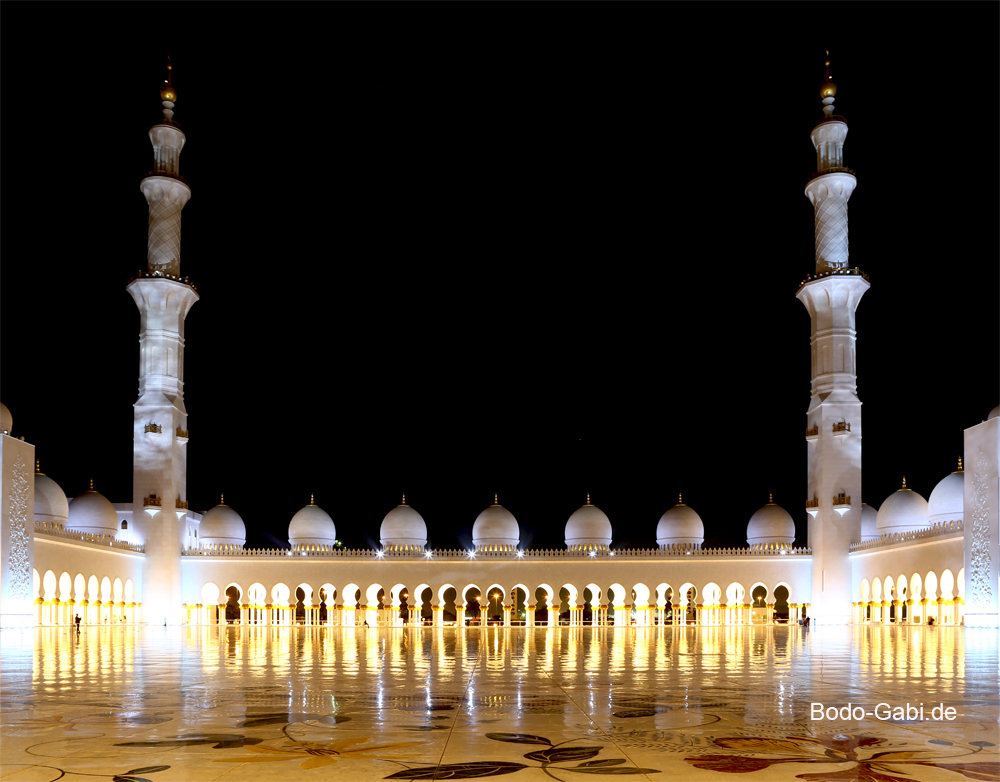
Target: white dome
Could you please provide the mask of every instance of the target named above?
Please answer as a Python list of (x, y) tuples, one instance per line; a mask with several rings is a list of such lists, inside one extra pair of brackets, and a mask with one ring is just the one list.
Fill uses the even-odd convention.
[(596, 506), (590, 504), (588, 495), (588, 502), (572, 514), (565, 526), (565, 545), (570, 548), (581, 547), (587, 549), (606, 549), (610, 547), (612, 539), (612, 528), (608, 517)]
[(877, 525), (877, 519), (878, 511), (874, 508), (866, 503), (862, 503), (861, 528), (861, 542), (868, 542), (877, 539), (879, 536)]
[(8, 408), (2, 403), (0, 403), (0, 433), (5, 433), (10, 435), (12, 431), (12, 417)]
[(928, 506), (927, 501), (919, 494), (905, 487), (905, 478), (903, 487), (892, 494), (884, 501), (877, 514), (877, 527), (880, 535), (884, 535), (914, 531), (928, 528), (927, 516)]
[(964, 472), (960, 470), (946, 476), (935, 486), (928, 500), (927, 515), (928, 524), (932, 524), (960, 520), (964, 520)]
[(988, 416), (988, 420), (1000, 417), (1000, 404), (992, 409)]
[(679, 498), (679, 502), (664, 513), (658, 523), (656, 534), (656, 542), (662, 548), (675, 545), (684, 544), (700, 546), (704, 541), (704, 525), (699, 515), (690, 507), (682, 503)]
[(410, 506), (406, 505), (404, 496), (404, 503), (394, 508), (384, 517), (380, 530), (380, 542), (384, 549), (409, 550), (423, 549), (427, 543), (427, 528), (422, 516)]
[(747, 541), (750, 546), (757, 546), (770, 544), (789, 547), (793, 545), (795, 537), (795, 526), (794, 521), (789, 513), (779, 505), (770, 502), (753, 514), (747, 526)]
[(474, 523), (472, 533), (474, 546), (478, 549), (497, 550), (503, 551), (516, 549), (519, 543), (519, 525), (512, 513), (499, 504), (494, 504), (479, 514)]
[(304, 545), (315, 545), (332, 546), (336, 541), (336, 530), (335, 525), (330, 515), (312, 502), (298, 511), (292, 518), (289, 525), (288, 536), (289, 543), (293, 546)]
[(220, 504), (208, 510), (202, 518), (198, 528), (199, 541), (205, 545), (232, 545), (243, 546), (246, 541), (246, 534), (245, 525), (239, 514), (220, 500)]
[(50, 522), (65, 526), (68, 520), (69, 503), (65, 493), (53, 479), (40, 472), (36, 472), (35, 477), (34, 506), (34, 513), (35, 521)]
[(101, 494), (91, 488), (82, 494), (75, 497), (70, 504), (67, 515), (66, 528), (75, 531), (96, 534), (104, 534), (117, 535), (119, 524), (117, 515), (111, 502)]

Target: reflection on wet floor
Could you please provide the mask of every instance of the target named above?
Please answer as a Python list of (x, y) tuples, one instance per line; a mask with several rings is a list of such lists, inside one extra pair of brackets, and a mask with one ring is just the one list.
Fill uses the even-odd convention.
[(813, 628), (760, 626), (519, 629), (238, 627), (129, 627), (43, 628), (0, 633), (2, 731), (0, 773), (4, 780), (55, 780), (62, 772), (159, 780), (343, 779), (456, 779), (515, 774), (519, 779), (579, 779), (581, 775), (696, 780), (745, 773), (768, 779), (992, 779), (999, 764), (997, 632), (948, 627), (881, 627)]

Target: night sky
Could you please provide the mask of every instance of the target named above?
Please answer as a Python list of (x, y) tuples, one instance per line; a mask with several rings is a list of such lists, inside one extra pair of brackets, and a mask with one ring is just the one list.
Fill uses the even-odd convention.
[(851, 263), (872, 277), (858, 312), (859, 394), (864, 404), (864, 501), (878, 507), (902, 480), (926, 497), (962, 454), (963, 432), (998, 404), (998, 4), (497, 5), (3, 4), (2, 389), (18, 434), (35, 444), (43, 469), (72, 496), (94, 486), (115, 503), (131, 500), (131, 406), (137, 395), (139, 318), (126, 279), (145, 264), (147, 207), (138, 183), (153, 164), (147, 129), (158, 121), (166, 51), (173, 57), (177, 120), (188, 135), (180, 166), (194, 193), (183, 213), (182, 268), (202, 294), (186, 320), (186, 400), (190, 432), (187, 498), (196, 511), (225, 499), (245, 519), (249, 546), (285, 546), (289, 519), (314, 493), (348, 547), (376, 545), (381, 520), (402, 495), (425, 517), (432, 547), (470, 546), (472, 523), (496, 493), (520, 523), (522, 546), (562, 548), (564, 524), (588, 493), (613, 522), (615, 546), (654, 546), (657, 520), (681, 493), (706, 523), (706, 545), (744, 545), (747, 520), (772, 494), (797, 521), (797, 545), (806, 545), (806, 418), (810, 390), (809, 317), (794, 292), (814, 266), (813, 214), (803, 188), (816, 163), (808, 132), (821, 116), (824, 48), (831, 48), (837, 110), (851, 126), (844, 157), (859, 179), (850, 204)]

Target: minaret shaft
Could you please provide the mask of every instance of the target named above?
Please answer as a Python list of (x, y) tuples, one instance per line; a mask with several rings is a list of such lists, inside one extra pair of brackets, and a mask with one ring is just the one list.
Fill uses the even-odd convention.
[(811, 326), (811, 396), (807, 416), (807, 498), (809, 514), (808, 539), (813, 559), (810, 614), (821, 623), (846, 624), (852, 621), (852, 572), (849, 554), (851, 544), (861, 540), (862, 485), (861, 480), (861, 403), (858, 396), (856, 353), (856, 311), (861, 298), (871, 285), (864, 276), (849, 266), (847, 204), (857, 184), (854, 173), (844, 167), (843, 150), (848, 128), (845, 120), (832, 114), (836, 87), (828, 73), (821, 95), (826, 116), (813, 130), (810, 137), (817, 154), (818, 171), (806, 186), (805, 193), (813, 205), (816, 248), (815, 273), (802, 284), (796, 296), (809, 311)]
[(139, 274), (127, 287), (140, 313), (139, 386), (133, 421), (133, 524), (136, 536), (145, 546), (142, 593), (143, 615), (149, 623), (179, 623), (182, 619), (182, 579), (181, 556), (186, 536), (185, 508), (177, 505), (178, 500), (186, 501), (186, 470), (187, 414), (183, 398), (184, 320), (199, 297), (192, 286), (179, 280), (181, 212), (191, 193), (189, 186), (179, 179), (179, 156), (185, 140), (183, 132), (172, 122), (174, 93), (170, 84), (163, 92), (164, 122), (151, 128), (149, 135), (154, 150), (155, 170), (140, 183), (149, 207), (147, 272)]

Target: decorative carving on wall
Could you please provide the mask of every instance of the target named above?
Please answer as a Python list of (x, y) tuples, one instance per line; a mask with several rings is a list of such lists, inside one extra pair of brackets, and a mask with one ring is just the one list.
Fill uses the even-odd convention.
[(968, 612), (988, 613), (993, 611), (993, 595), (991, 583), (992, 565), (990, 553), (990, 525), (988, 501), (987, 467), (985, 458), (980, 447), (976, 460), (973, 473), (971, 541), (971, 564), (969, 576)]
[(30, 489), (27, 477), (27, 470), (22, 458), (19, 454), (13, 468), (10, 501), (10, 548), (9, 559), (10, 591), (11, 597), (17, 600), (29, 600), (32, 592), (32, 578), (29, 551), (29, 533), (27, 523), (27, 517)]

